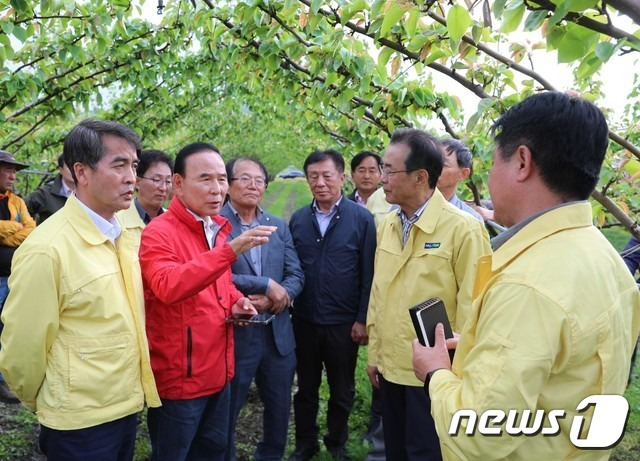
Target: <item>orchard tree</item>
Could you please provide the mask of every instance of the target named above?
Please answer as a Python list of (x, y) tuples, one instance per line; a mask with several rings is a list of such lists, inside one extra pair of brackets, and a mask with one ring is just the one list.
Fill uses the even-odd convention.
[(397, 127), (416, 127), (464, 140), (473, 150), (476, 164), (466, 197), (477, 199), (487, 194), (485, 183), (491, 148), (488, 127), (507, 108), (537, 91), (558, 90), (550, 83), (556, 68), (543, 72), (540, 61), (550, 56), (573, 72), (571, 88), (602, 107), (610, 120), (612, 141), (593, 205), (595, 221), (602, 226), (620, 222), (638, 236), (640, 152), (637, 133), (639, 108), (637, 65), (626, 66), (633, 75), (623, 119), (617, 121), (603, 103), (602, 69), (621, 56), (634, 62), (640, 50), (640, 7), (636, 0), (413, 0), (339, 0), (153, 1), (165, 9), (159, 26), (142, 17), (142, 1), (0, 0), (0, 108), (0, 145), (36, 167), (45, 168), (58, 153), (65, 133), (78, 119), (91, 115), (123, 121), (141, 133), (146, 146), (175, 152), (181, 144), (197, 139), (211, 139), (227, 154), (258, 154), (272, 171), (300, 161), (317, 146), (337, 147), (349, 156), (364, 148), (381, 150)]

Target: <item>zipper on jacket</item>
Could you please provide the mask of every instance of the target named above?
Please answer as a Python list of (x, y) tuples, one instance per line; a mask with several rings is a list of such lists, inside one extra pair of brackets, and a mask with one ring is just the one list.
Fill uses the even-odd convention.
[(187, 329), (187, 377), (191, 377), (192, 373), (192, 333), (190, 325)]

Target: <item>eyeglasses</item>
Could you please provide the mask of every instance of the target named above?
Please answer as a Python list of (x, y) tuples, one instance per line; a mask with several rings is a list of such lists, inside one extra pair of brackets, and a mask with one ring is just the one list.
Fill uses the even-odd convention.
[(172, 180), (170, 179), (155, 178), (139, 177), (142, 179), (148, 180), (153, 182), (154, 186), (159, 187), (160, 187), (164, 184), (167, 188), (171, 188), (172, 186)]
[(243, 177), (235, 178), (229, 178), (233, 181), (239, 181), (243, 186), (247, 186), (253, 182), (257, 187), (264, 187), (266, 184), (266, 180), (260, 177), (256, 177), (254, 178), (246, 176), (241, 176)]
[(392, 171), (388, 170), (384, 167), (382, 167), (382, 176), (390, 177), (391, 176), (394, 174), (401, 173), (409, 173), (412, 171), (408, 170), (398, 170)]

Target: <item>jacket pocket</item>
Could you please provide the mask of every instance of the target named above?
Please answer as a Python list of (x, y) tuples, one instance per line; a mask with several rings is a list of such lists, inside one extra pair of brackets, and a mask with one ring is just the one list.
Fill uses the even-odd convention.
[(69, 389), (70, 397), (67, 401), (71, 407), (75, 407), (81, 410), (97, 409), (124, 402), (130, 399), (135, 388), (136, 368), (135, 354), (131, 350), (136, 347), (132, 340), (131, 335), (126, 334), (115, 336), (77, 339), (74, 343), (69, 346)]
[(192, 352), (193, 348), (192, 337), (192, 330), (190, 326), (187, 329), (187, 345), (186, 349), (187, 353), (186, 361), (187, 365), (187, 377), (191, 377), (192, 373)]

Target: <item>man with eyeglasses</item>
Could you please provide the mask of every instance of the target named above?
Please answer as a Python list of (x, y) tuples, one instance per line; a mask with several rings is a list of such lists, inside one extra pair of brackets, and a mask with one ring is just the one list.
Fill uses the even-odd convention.
[(379, 386), (382, 399), (382, 413), (386, 458), (390, 460), (407, 460), (424, 461), (441, 459), (439, 443), (430, 411), (430, 402), (412, 371), (412, 340), (416, 335), (407, 309), (435, 296), (444, 301), (453, 331), (462, 329), (471, 300), (476, 259), (490, 252), (488, 236), (481, 222), (449, 203), (435, 187), (443, 168), (443, 146), (424, 130), (405, 129), (394, 132), (383, 158), (382, 185), (388, 202), (399, 206), (399, 211), (389, 213), (379, 226), (375, 269), (367, 319), (369, 343), (367, 372), (374, 386)]
[(233, 239), (244, 231), (261, 225), (276, 226), (277, 230), (269, 237), (269, 242), (242, 254), (232, 266), (233, 282), (242, 293), (249, 298), (258, 311), (276, 315), (269, 325), (258, 325), (248, 328), (240, 326), (234, 327), (235, 375), (231, 383), (231, 406), (229, 426), (229, 442), (227, 460), (235, 460), (235, 448), (234, 443), (237, 418), (246, 400), (251, 383), (255, 379), (264, 407), (262, 440), (258, 443), (254, 455), (257, 460), (279, 460), (283, 458), (286, 446), (291, 402), (291, 388), (296, 367), (295, 344), (289, 309), (291, 301), (301, 292), (305, 278), (286, 222), (262, 210), (259, 206), (268, 183), (268, 172), (261, 162), (253, 158), (241, 157), (232, 160), (225, 165), (229, 181), (228, 200), (220, 214), (230, 221), (232, 229), (228, 239)]
[(163, 206), (172, 187), (173, 161), (166, 153), (158, 150), (142, 150), (136, 172), (137, 177), (135, 187), (137, 195), (128, 209), (119, 212), (118, 216), (125, 228), (135, 234), (139, 242), (142, 231), (150, 221), (164, 212)]
[(327, 434), (324, 438), (325, 445), (334, 459), (349, 459), (344, 447), (348, 437), (348, 419), (353, 403), (355, 389), (354, 376), (359, 346), (368, 344), (365, 323), (373, 270), (373, 260), (376, 242), (373, 218), (367, 210), (344, 197), (340, 191), (345, 179), (343, 156), (331, 149), (311, 153), (304, 162), (305, 175), (314, 198), (312, 203), (296, 211), (290, 219), (290, 229), (305, 276), (305, 283), (302, 293), (296, 298), (293, 313), (293, 324), (296, 342), (298, 390), (294, 398), (296, 437), (296, 450), (288, 460), (302, 461), (311, 459), (319, 450), (317, 418), (319, 399), (318, 393), (324, 365), (330, 392), (327, 414)]

